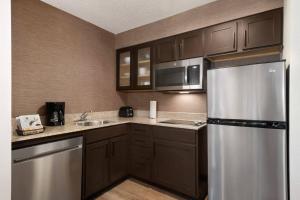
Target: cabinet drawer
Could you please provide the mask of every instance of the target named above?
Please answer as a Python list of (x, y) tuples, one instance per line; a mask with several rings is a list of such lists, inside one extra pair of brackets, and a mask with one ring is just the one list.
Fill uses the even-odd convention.
[(151, 138), (138, 135), (134, 134), (132, 134), (131, 137), (131, 145), (137, 146), (148, 147), (152, 147), (153, 145), (153, 140)]
[(131, 134), (133, 135), (137, 135), (147, 137), (151, 137), (152, 135), (152, 127), (148, 125), (136, 124), (131, 124)]
[(106, 139), (118, 136), (127, 134), (127, 125), (118, 125), (114, 126), (106, 127), (87, 131), (86, 134), (86, 143), (92, 143)]
[(160, 139), (165, 140), (183, 143), (194, 144), (196, 144), (196, 131), (192, 130), (176, 128), (162, 127), (156, 126), (158, 127), (153, 127), (154, 140)]

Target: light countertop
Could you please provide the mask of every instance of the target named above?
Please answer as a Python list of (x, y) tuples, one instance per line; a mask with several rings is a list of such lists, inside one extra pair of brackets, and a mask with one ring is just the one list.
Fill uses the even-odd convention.
[(171, 124), (159, 123), (162, 121), (170, 119), (168, 118), (164, 118), (150, 119), (146, 117), (121, 118), (117, 117), (110, 117), (112, 118), (98, 119), (92, 119), (95, 120), (107, 120), (112, 121), (112, 123), (100, 125), (98, 126), (79, 126), (74, 123), (69, 123), (63, 126), (55, 126), (51, 127), (47, 126), (44, 132), (39, 134), (24, 136), (19, 136), (15, 133), (13, 133), (12, 140), (13, 143), (16, 142), (37, 139), (42, 138), (59, 135), (78, 132), (93, 129), (100, 128), (117, 125), (129, 123), (136, 123), (140, 124), (153, 125), (169, 127), (180, 128), (194, 130), (198, 130), (203, 127), (207, 125), (205, 124), (204, 124), (200, 126)]

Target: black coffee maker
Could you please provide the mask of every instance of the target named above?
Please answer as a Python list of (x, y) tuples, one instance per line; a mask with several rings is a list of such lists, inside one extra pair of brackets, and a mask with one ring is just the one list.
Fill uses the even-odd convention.
[(46, 102), (46, 112), (47, 112), (46, 116), (47, 126), (60, 126), (65, 124), (64, 116), (65, 112), (65, 102)]

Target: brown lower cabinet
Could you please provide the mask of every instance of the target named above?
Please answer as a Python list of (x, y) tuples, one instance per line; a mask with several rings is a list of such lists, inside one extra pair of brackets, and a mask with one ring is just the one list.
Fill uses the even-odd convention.
[(161, 140), (156, 140), (154, 144), (154, 148), (153, 173), (153, 181), (159, 184), (167, 187), (190, 196), (196, 196), (196, 159), (196, 147), (193, 145), (174, 142), (170, 142)]
[(128, 155), (127, 157), (128, 148), (127, 135), (123, 136), (121, 136), (114, 138), (113, 138), (110, 140), (111, 144), (111, 149), (110, 168), (110, 182), (114, 182), (119, 180), (126, 176), (127, 176), (127, 165)]
[(172, 190), (194, 198), (203, 198), (207, 193), (207, 162), (206, 129), (204, 128), (198, 131), (176, 128), (132, 124), (130, 131), (130, 175)]
[[(86, 199), (90, 197), (94, 194), (102, 190), (117, 181), (127, 176), (128, 144), (127, 130), (127, 126), (121, 125), (101, 129), (95, 130), (86, 133), (85, 142), (85, 174), (85, 191), (84, 195)], [(102, 136), (106, 134), (106, 138)]]
[(131, 124), (130, 127), (130, 175), (139, 178), (146, 180), (151, 180), (152, 172), (153, 150), (153, 145), (152, 126), (136, 124)]
[(85, 172), (86, 170), (85, 177), (85, 196), (87, 197), (96, 192), (108, 186), (109, 184), (109, 157), (108, 152), (109, 140), (104, 140), (106, 141), (99, 142), (92, 144), (90, 144), (86, 146), (85, 158)]
[[(202, 199), (207, 193), (207, 135), (205, 127), (198, 131), (194, 130), (136, 124), (130, 124), (125, 126), (124, 125), (106, 128), (92, 131), (86, 134), (85, 161), (85, 199), (93, 195), (119, 180), (129, 175), (185, 195), (193, 198)], [(109, 138), (104, 139), (104, 135)], [(129, 157), (128, 155), (127, 148), (129, 151)], [(128, 129), (129, 134), (126, 134)], [(129, 168), (127, 172), (127, 165)]]

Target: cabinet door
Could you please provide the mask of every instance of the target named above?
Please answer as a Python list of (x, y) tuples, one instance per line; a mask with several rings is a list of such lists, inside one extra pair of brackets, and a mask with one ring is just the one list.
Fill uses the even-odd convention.
[(144, 146), (136, 145), (131, 145), (130, 150), (130, 175), (146, 180), (150, 181), (151, 179), (151, 175), (152, 171), (151, 170), (152, 166), (153, 152), (153, 148), (148, 147)]
[(156, 183), (165, 186), (169, 188), (183, 193), (190, 196), (195, 197), (196, 195), (196, 150), (195, 146), (187, 144), (173, 142), (169, 142), (164, 140), (156, 140), (154, 143), (154, 151), (153, 174), (153, 178)]
[(158, 41), (155, 45), (156, 59), (155, 57), (156, 63), (161, 63), (166, 62), (173, 61), (177, 59), (178, 48), (177, 47), (176, 41), (176, 37), (172, 37), (170, 38), (162, 39)]
[(135, 124), (131, 124), (130, 135), (130, 174), (137, 177), (147, 180), (151, 180), (153, 153), (153, 146), (152, 127), (147, 125)]
[(107, 140), (105, 141), (104, 141), (92, 144), (88, 144), (86, 147), (85, 162), (85, 173), (86, 177), (85, 182), (86, 180), (85, 187), (85, 197), (88, 197), (94, 193), (99, 191), (103, 189), (109, 185), (109, 141)]
[(117, 89), (120, 90), (125, 89), (130, 89), (132, 85), (132, 73), (133, 69), (132, 65), (133, 61), (133, 55), (132, 50), (128, 49), (124, 49), (126, 50), (121, 50), (117, 51)]
[(228, 53), (237, 51), (237, 23), (238, 22), (234, 21), (233, 22), (229, 22), (214, 26), (210, 27), (205, 30), (205, 44), (206, 54), (209, 55)]
[(151, 89), (152, 87), (152, 72), (151, 74), (152, 68), (152, 50), (151, 46), (145, 46), (141, 47), (138, 47), (136, 51), (137, 56), (136, 73), (136, 81), (135, 86), (136, 84), (136, 89)]
[(127, 154), (128, 150), (127, 139), (127, 135), (123, 136), (122, 136), (114, 138), (111, 139), (111, 151), (110, 170), (110, 181), (113, 182), (114, 182), (123, 178), (127, 175)]
[(178, 37), (179, 47), (179, 59), (185, 59), (199, 57), (203, 56), (204, 51), (203, 46), (202, 30), (198, 31), (195, 31), (183, 34)]
[(267, 12), (242, 19), (242, 24), (243, 30), (240, 34), (244, 41), (243, 49), (248, 49), (268, 46), (282, 44), (282, 9), (278, 9), (271, 11)]

